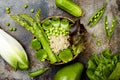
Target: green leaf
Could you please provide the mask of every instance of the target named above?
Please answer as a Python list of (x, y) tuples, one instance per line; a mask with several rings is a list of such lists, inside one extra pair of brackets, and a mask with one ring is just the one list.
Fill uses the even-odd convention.
[(33, 49), (38, 50), (41, 48), (41, 44), (40, 43), (37, 39), (33, 39), (30, 44)]
[(39, 49), (41, 50), (37, 51), (36, 55), (37, 59), (41, 61), (45, 61), (46, 58), (47, 60), (47, 52), (43, 49)]

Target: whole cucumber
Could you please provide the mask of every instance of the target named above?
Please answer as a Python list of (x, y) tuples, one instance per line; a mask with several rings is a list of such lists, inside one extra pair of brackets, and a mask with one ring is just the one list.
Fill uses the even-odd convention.
[(79, 17), (83, 15), (82, 9), (79, 7), (81, 6), (79, 6), (72, 1), (70, 0), (55, 0), (55, 3), (58, 8), (62, 9), (72, 15), (76, 17)]

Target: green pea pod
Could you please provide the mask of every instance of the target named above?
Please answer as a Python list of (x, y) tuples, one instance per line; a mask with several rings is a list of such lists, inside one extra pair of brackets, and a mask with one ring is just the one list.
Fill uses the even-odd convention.
[(66, 66), (60, 69), (56, 74), (54, 78), (54, 80), (80, 80), (83, 69), (83, 64), (78, 62), (75, 63), (67, 66)]
[(36, 54), (36, 58), (41, 61), (45, 61), (46, 60), (48, 56), (47, 57), (47, 52), (43, 49), (39, 49), (41, 50), (38, 50)]
[(33, 39), (30, 44), (33, 49), (38, 50), (41, 48), (41, 44), (40, 43), (37, 39)]
[(89, 24), (91, 28), (92, 27), (97, 24), (100, 20), (105, 11), (106, 7), (107, 4), (104, 4), (104, 6), (98, 9), (95, 13), (88, 21), (88, 26)]
[(42, 68), (42, 69), (32, 72), (31, 71), (28, 75), (32, 77), (34, 77), (38, 76), (42, 74), (50, 68)]

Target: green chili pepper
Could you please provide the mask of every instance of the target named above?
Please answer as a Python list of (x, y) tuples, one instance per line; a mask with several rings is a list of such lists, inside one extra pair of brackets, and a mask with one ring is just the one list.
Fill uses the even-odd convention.
[(89, 24), (91, 28), (92, 27), (97, 24), (100, 20), (105, 11), (106, 6), (107, 4), (104, 5), (104, 6), (97, 10), (93, 16), (89, 19), (88, 24), (88, 26)]
[(33, 77), (38, 76), (42, 74), (50, 68), (43, 68), (34, 72), (30, 72), (29, 75), (29, 76)]

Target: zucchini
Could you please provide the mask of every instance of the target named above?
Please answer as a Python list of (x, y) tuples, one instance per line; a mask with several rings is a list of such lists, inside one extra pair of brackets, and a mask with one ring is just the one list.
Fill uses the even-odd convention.
[(72, 1), (70, 0), (55, 0), (55, 3), (57, 7), (63, 10), (76, 17), (79, 17), (83, 15), (82, 9), (79, 7), (81, 6), (79, 6)]

